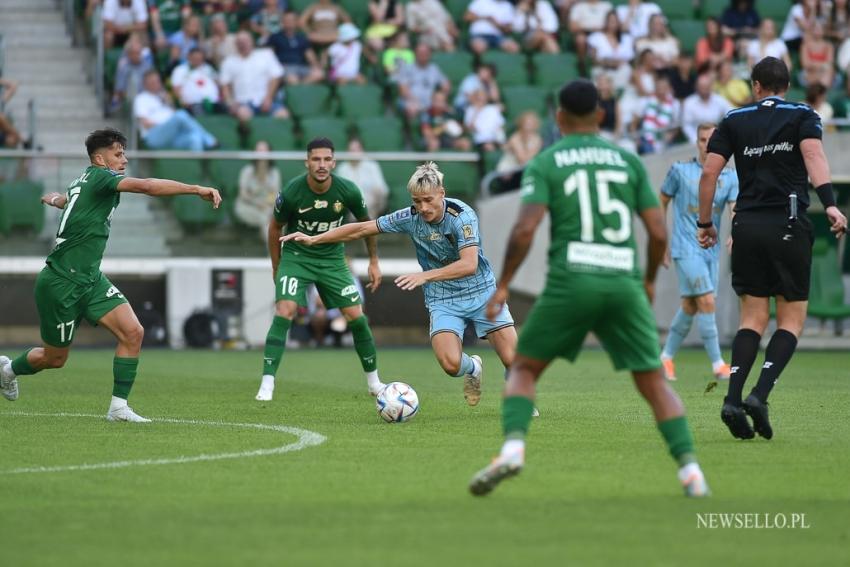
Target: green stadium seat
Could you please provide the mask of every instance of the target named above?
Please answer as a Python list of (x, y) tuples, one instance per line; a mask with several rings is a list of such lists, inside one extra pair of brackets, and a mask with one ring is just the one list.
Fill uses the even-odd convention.
[(845, 293), (838, 256), (837, 246), (829, 244), (826, 240), (818, 240), (813, 248), (811, 288), (808, 311), (809, 316), (821, 319), (820, 321), (850, 318), (850, 306), (845, 301)]
[(367, 116), (379, 116), (384, 114), (383, 96), (382, 89), (376, 85), (372, 84), (367, 84), (361, 85), (352, 84), (337, 86), (337, 94), (340, 104), (340, 111), (342, 116), (350, 120), (355, 118)]
[(791, 87), (786, 94), (786, 99), (790, 102), (805, 102), (805, 97), (806, 93), (805, 89), (797, 87)]
[(123, 53), (123, 48), (119, 47), (106, 50), (104, 54), (104, 82), (105, 86), (109, 91), (113, 88), (117, 70), (117, 65), (120, 58)]
[(702, 0), (701, 10), (700, 11), (703, 18), (706, 18), (712, 16), (720, 18), (726, 9), (730, 6), (730, 2), (727, 0)]
[(226, 198), (230, 201), (234, 199), (238, 193), (239, 176), (242, 169), (248, 162), (244, 160), (226, 159), (210, 160), (210, 174), (215, 187), (219, 189)]
[(782, 25), (787, 18), (793, 4), (792, 0), (757, 0), (755, 7), (762, 19), (773, 19), (781, 22), (777, 30), (781, 31)]
[(295, 12), (300, 14), (302, 12), (309, 6), (315, 2), (315, 0), (288, 0), (287, 5), (287, 9)]
[(471, 204), (479, 194), (479, 189), (480, 181), (477, 163), (446, 161), (436, 161), (444, 175), (444, 186), (448, 196), (465, 200)]
[(446, 8), (452, 16), (452, 17), (459, 28), (464, 23), (463, 18), (467, 10), (468, 5), (470, 4), (470, 0), (445, 0), (444, 3)]
[(237, 129), (238, 123), (237, 119), (228, 115), (201, 115), (197, 117), (197, 121), (218, 140), (220, 150), (237, 150), (241, 148), (241, 140)]
[(204, 184), (204, 178), (202, 170), (201, 160), (191, 159), (155, 159), (153, 162), (153, 177), (157, 178), (174, 180), (189, 184)]
[(497, 83), (502, 87), (513, 85), (524, 85), (528, 84), (528, 74), (527, 70), (526, 59), (524, 55), (492, 51), (485, 53), (482, 58), (483, 61), (495, 66), (497, 71), (496, 75)]
[(656, 4), (661, 8), (663, 13), (668, 20), (675, 19), (683, 19), (695, 17), (694, 4), (693, 0), (655, 0)]
[(520, 114), (528, 110), (535, 111), (541, 119), (548, 113), (547, 99), (548, 95), (547, 90), (542, 87), (525, 85), (527, 86), (510, 86), (502, 89), (502, 99), (507, 108), (507, 118), (509, 121), (513, 120)]
[(367, 2), (363, 0), (339, 0), (338, 4), (349, 13), (352, 19), (353, 23), (359, 27), (364, 32), (370, 21), (370, 16)]
[(693, 53), (698, 40), (705, 35), (705, 23), (699, 20), (687, 19), (681, 20), (672, 20), (670, 23), (670, 30), (679, 40), (683, 50)]
[(6, 181), (0, 185), (0, 233), (8, 236), (13, 228), (21, 228), (30, 229), (35, 233), (39, 233), (43, 229), (44, 223), (45, 207), (41, 204), (40, 200), (44, 192), (43, 184), (39, 181), (24, 180)]
[(334, 143), (335, 147), (341, 149), (347, 147), (348, 137), (348, 128), (346, 123), (343, 119), (332, 117), (325, 118), (306, 118), (301, 121), (302, 140), (305, 146), (311, 140), (315, 138), (322, 137), (328, 138)]
[(298, 118), (312, 117), (326, 115), (330, 109), (330, 88), (325, 85), (318, 84), (316, 85), (302, 85), (288, 86), (286, 89), (286, 105), (294, 116)]
[(199, 228), (219, 224), (224, 218), (225, 209), (223, 206), (216, 210), (210, 203), (192, 195), (177, 195), (172, 198), (172, 211), (179, 222), (184, 225), (194, 228)]
[(407, 182), (417, 166), (422, 163), (418, 161), (382, 161), (380, 164), (384, 177), (390, 189), (387, 206), (387, 211), (394, 211), (403, 208), (412, 204), (410, 196), (407, 190)]
[(432, 56), (432, 61), (438, 66), (454, 87), (457, 87), (466, 76), (473, 72), (473, 57), (471, 53), (457, 51), (459, 52), (435, 52)]
[(263, 140), (268, 142), (274, 151), (290, 151), (299, 149), (296, 141), (296, 137), (293, 132), (294, 126), (292, 120), (284, 120), (272, 117), (256, 116), (251, 121), (249, 125), (250, 133), (248, 137), (248, 145), (247, 149), (253, 150), (257, 142)]
[(397, 117), (388, 117), (374, 116), (360, 118), (355, 123), (360, 138), (366, 151), (404, 151), (403, 125)]
[(548, 90), (559, 89), (569, 81), (579, 77), (578, 66), (578, 59), (577, 55), (570, 53), (550, 54), (540, 53), (533, 56), (532, 63), (534, 70), (535, 84)]

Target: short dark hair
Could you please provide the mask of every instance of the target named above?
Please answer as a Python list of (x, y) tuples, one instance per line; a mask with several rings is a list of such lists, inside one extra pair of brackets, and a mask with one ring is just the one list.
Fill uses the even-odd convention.
[(787, 91), (790, 83), (790, 74), (785, 62), (780, 59), (768, 56), (759, 61), (753, 68), (751, 74), (751, 79), (753, 83), (758, 82), (763, 90), (774, 93), (778, 93)]
[(316, 149), (325, 148), (330, 149), (332, 153), (335, 152), (334, 144), (329, 138), (323, 137), (318, 137), (310, 141), (307, 146), (307, 153), (309, 154), (312, 150)]
[(85, 142), (88, 155), (92, 157), (98, 150), (112, 147), (113, 144), (118, 143), (122, 148), (126, 148), (127, 141), (125, 136), (118, 130), (111, 128), (107, 128), (94, 131), (90, 133)]
[(599, 96), (598, 91), (594, 83), (586, 79), (578, 79), (572, 81), (560, 89), (558, 98), (561, 109), (572, 115), (579, 116), (586, 116), (596, 111), (599, 104)]

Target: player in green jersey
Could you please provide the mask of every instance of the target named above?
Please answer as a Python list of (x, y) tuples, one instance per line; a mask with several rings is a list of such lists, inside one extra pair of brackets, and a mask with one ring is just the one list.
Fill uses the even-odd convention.
[[(508, 298), (508, 285), (527, 254), (538, 226), (548, 210), (552, 221), (546, 285), (521, 330), (516, 356), (508, 377), (502, 411), (506, 440), (498, 457), (474, 476), (469, 489), (476, 495), (488, 494), (501, 480), (518, 474), (524, 466), (525, 438), (531, 420), (537, 379), (556, 356), (576, 360), (587, 332), (594, 331), (617, 369), (630, 369), (637, 389), (653, 409), (658, 426), (680, 468), (678, 476), (688, 496), (707, 496), (708, 487), (694, 454), (693, 442), (681, 401), (662, 376), (656, 325), (650, 305), (656, 274), (666, 248), (666, 229), (661, 210), (640, 159), (598, 136), (600, 117), (596, 87), (587, 80), (572, 81), (560, 91), (557, 119), (564, 137), (532, 160), (524, 172), (520, 193), (523, 204), (509, 240), (501, 277), (488, 305), (488, 315), (497, 314)], [(648, 268), (642, 282), (632, 227), (632, 213), (638, 213), (649, 235)]]
[(122, 192), (141, 193), (153, 196), (192, 194), (219, 206), (221, 198), (216, 189), (159, 179), (142, 179), (126, 177), (125, 137), (117, 130), (105, 129), (92, 132), (85, 141), (91, 165), (69, 185), (66, 194), (52, 193), (42, 197), (42, 202), (63, 210), (56, 236), (55, 246), (46, 259), (46, 265), (38, 275), (35, 286), (35, 295), (40, 321), (42, 346), (29, 349), (13, 360), (0, 355), (0, 393), (11, 402), (18, 398), (17, 377), (34, 374), (42, 370), (64, 367), (76, 329), (83, 318), (107, 328), (118, 340), (113, 363), (114, 388), (107, 419), (111, 421), (144, 422), (148, 420), (136, 414), (126, 403), (135, 379), (143, 334), (143, 329), (127, 300), (99, 269), (110, 231), (111, 221)]
[[(259, 401), (270, 401), (273, 396), (275, 377), (285, 350), (286, 338), (299, 305), (305, 305), (308, 286), (314, 283), (326, 309), (339, 308), (346, 319), (354, 339), (354, 345), (366, 377), (369, 394), (376, 395), (382, 387), (377, 370), (377, 357), (374, 339), (361, 306), (362, 301), (344, 257), (344, 246), (340, 243), (309, 246), (296, 242), (289, 242), (282, 246), (279, 241), (285, 227), (286, 233), (299, 232), (311, 236), (324, 233), (343, 224), (348, 211), (360, 222), (369, 218), (361, 192), (353, 182), (332, 174), (335, 164), (333, 143), (328, 138), (316, 138), (307, 145), (306, 174), (292, 180), (278, 195), (268, 231), (268, 244), (276, 292), (275, 314), (265, 342), (261, 385), (255, 398)], [(376, 237), (372, 236), (366, 239), (369, 256), (369, 289), (374, 292), (381, 283), (381, 273), (378, 264)]]

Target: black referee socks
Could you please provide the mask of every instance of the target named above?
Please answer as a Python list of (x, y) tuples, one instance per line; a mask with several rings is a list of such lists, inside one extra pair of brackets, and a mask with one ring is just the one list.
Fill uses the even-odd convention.
[(773, 335), (766, 348), (765, 361), (757, 384), (751, 393), (762, 402), (766, 402), (773, 387), (795, 351), (798, 342), (795, 334), (783, 329), (778, 329)]
[(732, 346), (730, 380), (725, 403), (740, 407), (742, 403), (742, 391), (747, 378), (758, 352), (761, 338), (760, 334), (751, 329), (740, 329), (734, 338)]

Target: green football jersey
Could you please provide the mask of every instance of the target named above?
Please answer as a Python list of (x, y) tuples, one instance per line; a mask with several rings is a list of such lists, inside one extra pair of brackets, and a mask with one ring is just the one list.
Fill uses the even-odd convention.
[(100, 275), (100, 266), (110, 231), (112, 216), (121, 199), (116, 187), (123, 178), (123, 174), (95, 166), (89, 166), (81, 176), (73, 181), (68, 187), (66, 204), (62, 213), (56, 236), (55, 246), (46, 259), (46, 263), (58, 273), (66, 278), (83, 285), (96, 282)]
[(633, 214), (659, 205), (658, 199), (649, 184), (646, 172), (638, 157), (596, 135), (576, 134), (566, 136), (534, 158), (525, 170), (521, 186), (522, 203), (547, 205), (550, 215), (549, 284), (556, 285), (559, 279), (574, 273), (583, 273), (640, 276), (633, 229)]
[[(301, 232), (311, 236), (323, 233), (342, 225), (348, 211), (358, 220), (363, 220), (368, 218), (365, 202), (359, 189), (352, 181), (331, 174), (331, 185), (327, 191), (320, 194), (315, 192), (309, 187), (306, 173), (294, 179), (283, 188), (275, 202), (274, 217), (280, 223), (286, 225), (286, 233)], [(293, 257), (328, 260), (344, 260), (344, 245), (340, 243), (307, 246), (294, 242), (287, 242), (282, 249), (282, 258)]]

